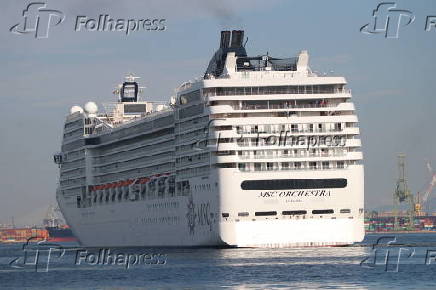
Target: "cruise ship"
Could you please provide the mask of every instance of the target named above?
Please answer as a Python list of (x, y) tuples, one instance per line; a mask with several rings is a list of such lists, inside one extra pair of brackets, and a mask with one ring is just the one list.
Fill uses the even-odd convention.
[(221, 31), (219, 48), (212, 57), (203, 76), (181, 84), (167, 103), (155, 102), (144, 96), (137, 77), (131, 74), (114, 90), (115, 100), (99, 107), (93, 102), (71, 108), (64, 125), (61, 150), (53, 156), (60, 169), (56, 196), (60, 209), (75, 235), (83, 246), (94, 247), (160, 246), (167, 247), (215, 246), (220, 247), (300, 247), (345, 245), (361, 241), (364, 237), (364, 169), (358, 120), (345, 77), (316, 73), (310, 69), (308, 52), (304, 50), (290, 58), (277, 58), (269, 55), (247, 56), (243, 30)]

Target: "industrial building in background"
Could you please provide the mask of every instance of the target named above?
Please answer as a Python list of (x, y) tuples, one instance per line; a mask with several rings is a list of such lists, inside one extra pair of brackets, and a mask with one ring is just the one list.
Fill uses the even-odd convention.
[(430, 162), (427, 162), (427, 169), (431, 180), (423, 186), (423, 190), (419, 191), (415, 194), (409, 189), (406, 174), (406, 158), (405, 154), (398, 154), (398, 170), (399, 174), (393, 194), (393, 209), (389, 212), (379, 212), (373, 211), (365, 213), (365, 228), (367, 232), (407, 231), (436, 231), (436, 212), (432, 212), (430, 198), (436, 182), (436, 173), (434, 172)]

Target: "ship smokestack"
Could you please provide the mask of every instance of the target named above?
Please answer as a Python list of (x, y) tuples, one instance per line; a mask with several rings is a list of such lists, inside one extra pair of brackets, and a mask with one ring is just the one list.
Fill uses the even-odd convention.
[(244, 49), (243, 44), (244, 30), (235, 30), (231, 31), (225, 30), (226, 31), (221, 31), (220, 46), (213, 56), (210, 61), (207, 69), (205, 73), (205, 78), (210, 78), (211, 76), (218, 77), (223, 73), (228, 53), (232, 52), (237, 57), (246, 57), (247, 55), (245, 48)]
[(220, 48), (227, 48), (229, 47), (231, 34), (230, 31), (221, 31), (221, 37)]
[(235, 48), (242, 47), (242, 44), (244, 35), (244, 31), (242, 30), (234, 30), (232, 31), (231, 48)]

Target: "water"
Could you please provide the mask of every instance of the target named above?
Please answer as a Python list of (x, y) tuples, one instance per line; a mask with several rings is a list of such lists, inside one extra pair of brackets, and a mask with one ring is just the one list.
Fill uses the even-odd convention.
[[(397, 242), (403, 244), (398, 270), (396, 264), (400, 247), (392, 247), (387, 267), (383, 259), (386, 248), (381, 248), (375, 265), (372, 259), (374, 252), (370, 245), (383, 235), (371, 234), (366, 237), (363, 246), (285, 249), (158, 249), (136, 248), (111, 250), (122, 255), (132, 255), (132, 263), (136, 254), (161, 254), (161, 256), (147, 256), (147, 263), (151, 258), (160, 263), (165, 260), (165, 264), (145, 264), (144, 260), (139, 264), (133, 265), (128, 269), (123, 265), (94, 265), (81, 261), (80, 265), (76, 264), (78, 253), (73, 244), (63, 244), (69, 248), (62, 257), (58, 257), (59, 251), (52, 251), (48, 272), (43, 272), (48, 252), (42, 252), (38, 264), (40, 272), (35, 272), (35, 265), (26, 265), (22, 263), (24, 255), (23, 244), (0, 244), (0, 288), (25, 288), (48, 289), (70, 288), (113, 289), (137, 288), (158, 289), (197, 289), (214, 288), (259, 289), (289, 288), (296, 289), (335, 289), (339, 288), (354, 289), (436, 289), (436, 259), (431, 260), (429, 265), (425, 265), (427, 252), (436, 258), (436, 233), (434, 234), (396, 234)], [(13, 268), (9, 263), (17, 257), (21, 257)], [(90, 249), (88, 253), (98, 253), (98, 249)], [(361, 266), (361, 261), (366, 257), (370, 258)], [(82, 257), (86, 256), (86, 252), (80, 252)]]

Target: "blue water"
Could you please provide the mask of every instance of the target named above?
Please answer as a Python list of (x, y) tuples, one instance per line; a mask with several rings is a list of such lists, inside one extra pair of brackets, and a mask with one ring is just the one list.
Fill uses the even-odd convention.
[[(0, 244), (0, 288), (12, 289), (21, 288), (50, 289), (123, 289), (127, 288), (166, 289), (212, 289), (216, 288), (257, 289), (273, 289), (277, 288), (310, 289), (436, 289), (436, 233), (434, 234), (396, 234), (396, 243), (402, 246), (390, 246), (388, 263), (384, 259), (387, 248), (383, 246), (378, 249), (376, 261), (371, 258), (375, 253), (371, 245), (383, 235), (368, 234), (361, 246), (349, 247), (300, 248), (288, 249), (152, 249), (146, 248), (112, 249), (112, 254), (117, 253), (121, 255), (120, 265), (93, 265), (91, 256), (86, 260), (86, 255), (90, 253), (98, 254), (98, 249), (89, 249), (78, 254), (77, 244), (63, 244), (67, 249), (62, 257), (58, 257), (62, 251), (54, 246), (48, 267), (46, 267), (47, 253), (40, 247), (37, 272), (33, 263), (36, 249), (23, 251), (23, 244)], [(127, 269), (122, 258), (130, 254), (133, 263), (136, 255), (147, 254), (147, 258)], [(24, 252), (30, 253), (24, 265)], [(402, 251), (397, 269), (398, 254), (401, 247)], [(361, 265), (361, 260), (370, 257)], [(152, 260), (160, 264), (150, 264)], [(15, 263), (9, 263), (18, 257)], [(81, 260), (78, 266), (78, 256)]]

